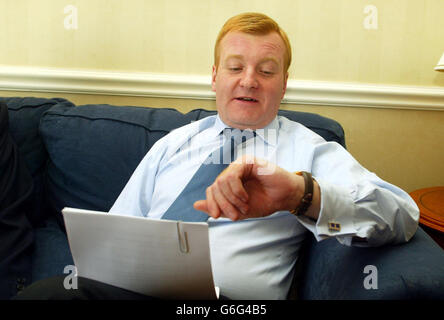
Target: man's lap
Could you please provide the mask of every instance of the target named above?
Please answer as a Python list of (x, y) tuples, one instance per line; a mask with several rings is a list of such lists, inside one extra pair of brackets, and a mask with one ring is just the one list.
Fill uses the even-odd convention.
[(34, 283), (27, 288), (14, 298), (16, 300), (154, 300), (154, 298), (136, 293), (87, 278), (79, 277), (75, 278), (74, 282), (66, 280), (67, 275), (63, 275), (41, 280)]
[(32, 258), (32, 273), (33, 283), (13, 299), (24, 300), (60, 300), (83, 299), (124, 300), (144, 300), (152, 298), (86, 278), (77, 277), (76, 290), (71, 282), (69, 286), (73, 289), (65, 288), (64, 284), (65, 280), (70, 274), (64, 274), (65, 266), (74, 265), (67, 238), (54, 217), (46, 220), (43, 226), (35, 229), (35, 243)]

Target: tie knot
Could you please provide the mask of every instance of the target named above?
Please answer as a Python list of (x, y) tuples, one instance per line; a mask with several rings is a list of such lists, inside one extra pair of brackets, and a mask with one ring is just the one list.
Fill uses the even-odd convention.
[(224, 164), (228, 164), (235, 160), (236, 156), (236, 150), (239, 145), (256, 136), (256, 133), (250, 129), (242, 130), (235, 128), (227, 128), (222, 132), (225, 137), (225, 141), (222, 147), (221, 146), (222, 151), (220, 155), (220, 161)]
[(225, 139), (230, 139), (235, 144), (233, 145), (237, 145), (246, 141), (256, 136), (256, 132), (250, 129), (241, 130), (236, 128), (225, 128), (223, 132), (223, 135), (227, 138)]

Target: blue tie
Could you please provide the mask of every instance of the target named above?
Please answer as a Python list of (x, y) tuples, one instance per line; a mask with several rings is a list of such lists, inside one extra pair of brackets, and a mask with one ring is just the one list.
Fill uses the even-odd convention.
[(205, 192), (207, 187), (211, 185), (219, 174), (235, 159), (235, 148), (236, 146), (254, 136), (256, 132), (250, 131), (241, 131), (238, 129), (233, 129), (229, 128), (224, 130), (223, 134), (226, 138), (225, 143), (218, 149), (211, 153), (199, 168), (190, 181), (164, 214), (161, 219), (173, 220), (177, 220), (189, 222), (204, 222), (208, 220), (209, 216), (202, 212), (194, 209), (193, 205), (195, 201), (207, 198)]

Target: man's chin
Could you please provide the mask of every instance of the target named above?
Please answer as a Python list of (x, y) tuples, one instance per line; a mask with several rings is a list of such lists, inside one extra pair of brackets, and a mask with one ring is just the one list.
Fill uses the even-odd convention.
[(242, 108), (230, 106), (229, 111), (222, 114), (219, 112), (222, 120), (228, 125), (234, 128), (243, 129), (256, 129), (264, 127), (266, 125), (263, 112), (261, 107), (253, 108)]
[(229, 119), (227, 124), (234, 128), (237, 128), (242, 130), (247, 129), (253, 129), (251, 130), (257, 129), (263, 127), (260, 122), (261, 121), (251, 121), (254, 120), (250, 118), (244, 119), (246, 118), (237, 118), (233, 119)]

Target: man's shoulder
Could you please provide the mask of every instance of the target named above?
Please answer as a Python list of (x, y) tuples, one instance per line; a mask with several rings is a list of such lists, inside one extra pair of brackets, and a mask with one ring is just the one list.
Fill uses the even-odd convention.
[(195, 121), (191, 121), (190, 123), (177, 128), (173, 130), (164, 137), (165, 138), (173, 138), (182, 137), (183, 135), (187, 135), (187, 136), (196, 134), (214, 125), (215, 119), (216, 119), (216, 115), (212, 115)]
[(326, 141), (322, 137), (303, 124), (299, 122), (295, 121), (289, 119), (284, 116), (278, 116), (279, 126), (281, 131), (284, 132), (289, 135), (294, 135), (295, 137), (299, 137), (303, 139), (307, 139), (308, 138), (321, 142)]
[(190, 122), (190, 123), (183, 126), (177, 128), (173, 130), (163, 137), (156, 142), (155, 145), (158, 148), (162, 148), (168, 149), (172, 152), (180, 147), (196, 135), (205, 130), (212, 127), (214, 124), (216, 117), (217, 116), (213, 115), (199, 120)]

